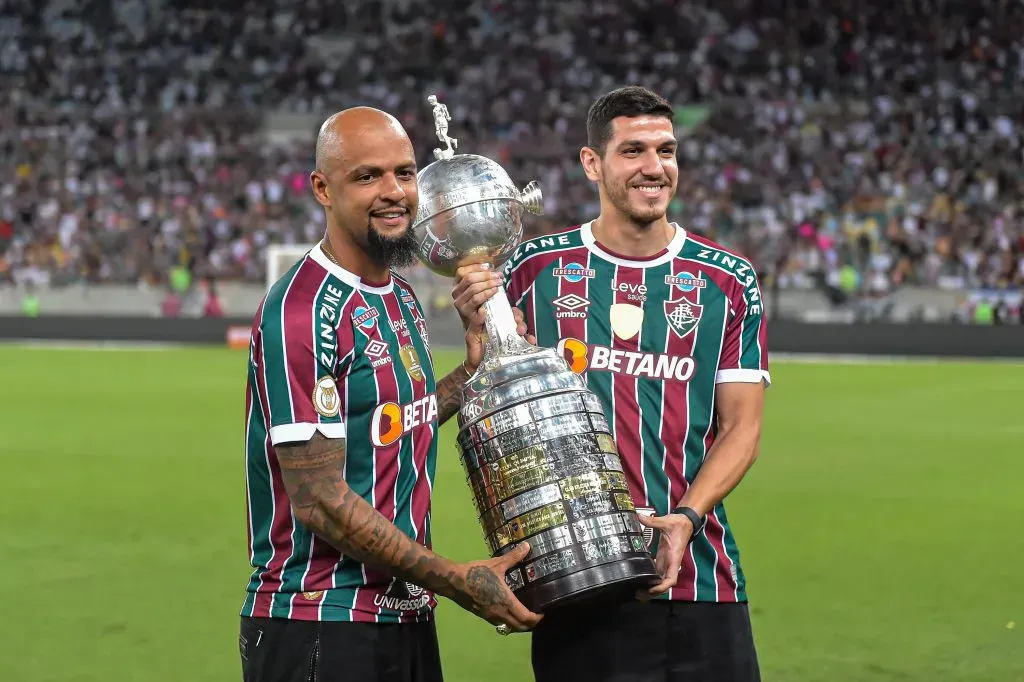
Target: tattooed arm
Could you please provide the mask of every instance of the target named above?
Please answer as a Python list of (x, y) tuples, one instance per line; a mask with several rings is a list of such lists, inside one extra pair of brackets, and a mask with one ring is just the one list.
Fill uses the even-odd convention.
[(436, 391), (438, 406), (438, 425), (443, 424), (456, 414), (461, 407), (463, 386), (471, 375), (467, 370), (465, 364), (461, 364), (455, 369), (438, 382)]
[(343, 476), (346, 452), (344, 439), (329, 439), (317, 432), (308, 442), (277, 445), (277, 450), (283, 481), (296, 518), (307, 527), (346, 555), (363, 563), (380, 568), (399, 578), (423, 587), (454, 601), (465, 609), (494, 624), (506, 623), (516, 630), (529, 630), (541, 618), (527, 610), (505, 585), (503, 578), (506, 570), (525, 557), (530, 549), (524, 545), (506, 556), (487, 561), (459, 564), (438, 555), (415, 541), (395, 526), (349, 487)]
[[(482, 309), (477, 309), (466, 334), (466, 342), (467, 354), (465, 362), (447, 375), (437, 384), (438, 416), (438, 424), (443, 424), (461, 409), (462, 387), (472, 375), (483, 358), (486, 335)], [(513, 316), (516, 320), (518, 333), (524, 336), (528, 342), (536, 345), (536, 338), (528, 334), (523, 313), (519, 308), (513, 308)], [(489, 298), (497, 289), (497, 284), (493, 288), (485, 290)], [(468, 289), (468, 295), (472, 295), (474, 289)]]

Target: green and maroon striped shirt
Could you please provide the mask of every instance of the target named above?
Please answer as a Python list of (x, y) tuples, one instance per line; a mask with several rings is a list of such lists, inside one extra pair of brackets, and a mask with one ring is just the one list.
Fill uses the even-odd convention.
[(296, 520), (283, 485), (275, 445), (307, 440), (318, 431), (328, 438), (345, 438), (347, 452), (344, 476), (349, 486), (407, 535), (426, 546), (431, 546), (430, 507), (436, 459), (437, 409), (434, 375), (423, 311), (409, 284), (394, 273), (385, 283), (368, 283), (330, 261), (318, 245), (271, 287), (256, 313), (252, 330), (246, 394), (246, 480), (249, 556), (253, 567), (241, 615), (329, 621), (412, 622), (432, 619), (435, 595), (347, 557)]
[[(584, 375), (591, 390), (600, 398), (613, 431), (636, 507), (643, 513), (665, 514), (675, 507), (698, 472), (717, 435), (714, 405), (716, 385), (725, 382), (770, 382), (765, 318), (756, 273), (747, 260), (677, 226), (675, 237), (664, 251), (642, 261), (614, 254), (597, 243), (588, 224), (523, 243), (506, 266), (506, 290), (512, 303), (523, 310), (528, 326), (540, 345), (559, 348), (575, 371)], [(738, 550), (722, 503), (710, 511), (704, 531), (695, 538), (685, 556), (679, 580), (667, 598), (676, 600), (733, 602), (746, 600), (746, 586)]]

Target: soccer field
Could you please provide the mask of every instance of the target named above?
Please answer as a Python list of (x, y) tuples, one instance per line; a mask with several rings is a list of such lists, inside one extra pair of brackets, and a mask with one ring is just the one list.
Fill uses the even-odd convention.
[[(1024, 365), (964, 364), (773, 364), (761, 459), (728, 503), (747, 575), (764, 682), (969, 681), (1024, 682), (1024, 592), (1019, 581), (1024, 548)], [(245, 353), (216, 349), (109, 351), (33, 349), (0, 346), (0, 411), (3, 415), (0, 539), (4, 581), (0, 582), (0, 680), (19, 682), (224, 682), (240, 679), (237, 646), (238, 617), (248, 570), (244, 509), (243, 432)], [(530, 680), (527, 636), (499, 637), (492, 627), (443, 600), (438, 619), (447, 681), (517, 682)], [(485, 549), (454, 445), (455, 420), (442, 430), (434, 508), (436, 549), (455, 559), (483, 558)], [(446, 371), (460, 359), (452, 353), (438, 353), (439, 372)]]

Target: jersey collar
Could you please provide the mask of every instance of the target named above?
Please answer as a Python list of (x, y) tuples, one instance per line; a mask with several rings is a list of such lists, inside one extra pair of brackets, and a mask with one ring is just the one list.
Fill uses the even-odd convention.
[(675, 235), (662, 253), (654, 258), (642, 260), (634, 260), (610, 253), (603, 249), (594, 237), (592, 230), (592, 220), (581, 226), (581, 238), (583, 243), (590, 252), (606, 261), (616, 265), (637, 268), (647, 268), (659, 266), (669, 262), (679, 254), (687, 237), (686, 231), (674, 222), (670, 224), (675, 228)]
[(344, 269), (329, 259), (322, 248), (323, 241), (321, 240), (309, 251), (309, 257), (330, 273), (345, 283), (363, 292), (379, 295), (390, 293), (394, 288), (394, 280), (390, 273), (387, 284), (379, 286), (370, 285), (353, 273)]

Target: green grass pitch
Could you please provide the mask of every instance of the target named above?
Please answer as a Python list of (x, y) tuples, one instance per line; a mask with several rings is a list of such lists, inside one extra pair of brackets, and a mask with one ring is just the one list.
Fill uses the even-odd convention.
[[(761, 458), (729, 503), (748, 577), (755, 631), (766, 682), (964, 681), (1017, 682), (1024, 680), (1024, 592), (1020, 580), (1024, 551), (1024, 366), (980, 364), (773, 364)], [(3, 416), (0, 486), (0, 613), (0, 679), (21, 682), (222, 682), (240, 679), (237, 646), (238, 613), (247, 576), (242, 439), (245, 354), (220, 349), (87, 351), (19, 348), (0, 346), (0, 411)], [(527, 636), (501, 637), (488, 625), (444, 601), (438, 619), (447, 681), (524, 682), (530, 679)], [(454, 421), (442, 430), (434, 510), (436, 549), (456, 559), (483, 558), (484, 546), (454, 447)], [(440, 372), (460, 359), (450, 352), (436, 355)]]

